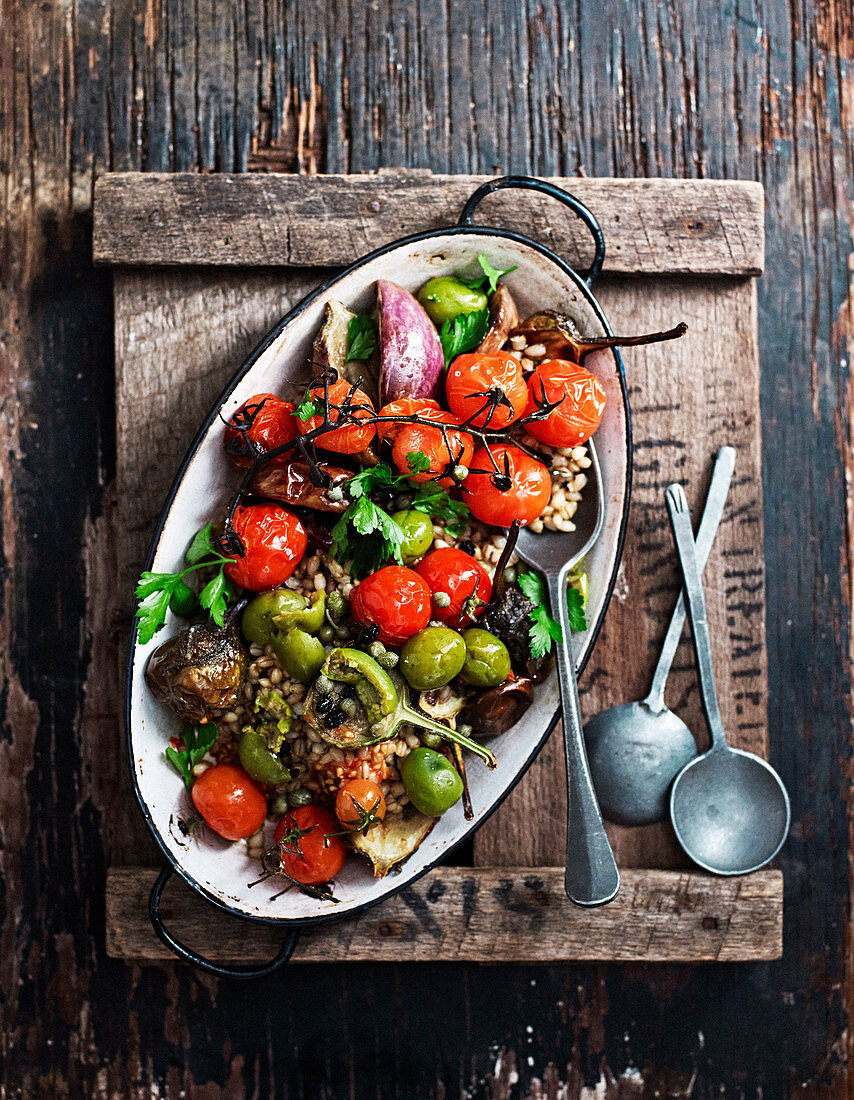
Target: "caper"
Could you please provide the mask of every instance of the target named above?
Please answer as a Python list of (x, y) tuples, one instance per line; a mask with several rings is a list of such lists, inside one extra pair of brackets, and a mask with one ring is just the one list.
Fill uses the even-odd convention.
[(322, 673), (315, 679), (315, 687), (317, 692), (322, 695), (327, 695), (333, 691), (333, 682)]
[(395, 668), (399, 661), (399, 655), (392, 651), (387, 651), (376, 658), (378, 664), (383, 668), (387, 670)]
[(334, 628), (329, 623), (325, 623), (320, 629), (317, 634), (319, 641), (325, 645), (332, 643), (336, 636)]
[(345, 698), (341, 704), (341, 709), (347, 716), (354, 717), (358, 710), (358, 705), (355, 699)]
[(375, 640), (370, 645), (368, 649), (369, 654), (376, 659), (381, 656), (386, 652), (386, 648), (382, 642)]
[(286, 813), (289, 808), (289, 800), (287, 795), (281, 794), (276, 797), (271, 806), (272, 812), (279, 815)]
[(313, 795), (307, 790), (298, 788), (288, 793), (288, 801), (291, 807), (295, 809), (310, 804), (313, 799)]
[(432, 749), (439, 749), (443, 742), (441, 735), (425, 730), (420, 733), (420, 739), (423, 745)]

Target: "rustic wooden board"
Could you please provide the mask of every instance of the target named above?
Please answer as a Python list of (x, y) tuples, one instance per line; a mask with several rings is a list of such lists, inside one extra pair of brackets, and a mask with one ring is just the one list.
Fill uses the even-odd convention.
[[(92, 3), (4, 5), (2, 165), (4, 170), (0, 452), (3, 513), (0, 697), (2, 701), (3, 1047), (0, 1081), (9, 1096), (234, 1100), (261, 1095), (386, 1100), (476, 1096), (481, 1100), (650, 1096), (735, 1096), (843, 1100), (851, 1095), (854, 987), (850, 910), (852, 802), (850, 604), (853, 541), (845, 529), (851, 455), (851, 289), (845, 264), (852, 249), (852, 9), (844, 0), (749, 0), (736, 6), (693, 0), (626, 1), (382, 0), (360, 6), (332, 0), (287, 0), (257, 7), (233, 0)], [(128, 769), (115, 741), (122, 702), (117, 653), (125, 643), (111, 616), (115, 581), (112, 297), (108, 272), (90, 267), (93, 174), (112, 168), (164, 171), (366, 171), (382, 164), (431, 165), (444, 172), (700, 176), (762, 179), (767, 195), (767, 273), (759, 285), (771, 749), (793, 795), (793, 832), (779, 859), (786, 876), (786, 950), (782, 964), (729, 966), (353, 967), (316, 963), (302, 979), (312, 996), (289, 996), (287, 980), (246, 989), (204, 977), (177, 963), (139, 969), (117, 964), (104, 955), (103, 878), (128, 817), (120, 784)]]
[[(618, 900), (602, 909), (583, 910), (570, 904), (563, 889), (563, 868), (444, 868), (357, 917), (302, 931), (293, 962), (317, 962), (339, 957), (349, 962), (420, 961), (556, 963), (569, 960), (654, 962), (772, 960), (782, 955), (782, 874), (773, 870), (724, 881), (698, 872), (627, 870)], [(165, 888), (162, 919), (171, 932), (215, 961), (241, 964), (256, 963), (275, 955), (283, 932), (267, 926), (249, 925), (210, 906), (182, 883), (173, 881)], [(149, 961), (170, 959), (170, 953), (140, 920), (157, 872), (146, 867), (112, 868), (107, 883), (107, 951), (113, 957)]]
[[(470, 194), (490, 177), (389, 170), (366, 176), (223, 175), (133, 173), (106, 175), (96, 182), (93, 254), (96, 262), (138, 266), (347, 266), (354, 258), (407, 234), (453, 225)], [(601, 222), (607, 242), (606, 271), (631, 274), (757, 275), (764, 265), (764, 199), (761, 184), (713, 180), (634, 180), (557, 178), (552, 181), (572, 192), (592, 209)], [(589, 233), (579, 221), (546, 196), (510, 191), (487, 198), (477, 212), (476, 222), (512, 229), (546, 242), (559, 253), (583, 257), (591, 251)]]
[[(726, 442), (737, 447), (737, 468), (724, 519), (707, 567), (707, 601), (724, 722), (734, 744), (767, 755), (767, 670), (764, 639), (764, 591), (755, 280), (744, 277), (695, 278), (649, 275), (642, 280), (612, 276), (597, 290), (614, 328), (623, 331), (649, 331), (687, 320), (689, 335), (676, 343), (626, 351), (625, 360), (632, 398), (636, 463), (633, 502), (624, 561), (603, 633), (581, 686), (583, 707), (587, 713), (644, 695), (678, 590), (678, 570), (663, 502), (664, 487), (673, 479), (684, 482), (694, 508), (703, 500), (715, 451)], [(323, 276), (321, 269), (156, 269), (120, 267), (115, 273), (120, 592), (124, 617), (131, 617), (130, 592), (163, 499), (191, 434), (228, 378), (261, 335)], [(474, 837), (474, 860), (479, 867), (554, 866), (564, 858), (565, 783), (559, 727), (530, 771), (497, 814)], [(666, 823), (641, 829), (609, 828), (621, 866), (630, 868), (683, 868), (689, 864)], [(705, 745), (707, 739), (687, 628), (669, 684), (668, 700)], [(138, 814), (117, 841), (122, 861), (137, 863), (146, 828)], [(724, 219), (724, 236), (749, 240), (762, 237), (759, 209), (741, 224)], [(120, 176), (98, 194), (134, 194), (147, 177)], [(623, 209), (610, 243), (619, 254), (628, 240), (622, 228), (632, 221)], [(607, 219), (616, 213), (605, 197), (597, 212)], [(735, 200), (729, 218), (745, 216)], [(398, 172), (393, 178), (403, 187), (408, 177)], [(350, 181), (340, 182), (345, 195), (350, 197)], [(148, 936), (143, 912), (136, 919)], [(136, 205), (123, 197), (123, 209)]]

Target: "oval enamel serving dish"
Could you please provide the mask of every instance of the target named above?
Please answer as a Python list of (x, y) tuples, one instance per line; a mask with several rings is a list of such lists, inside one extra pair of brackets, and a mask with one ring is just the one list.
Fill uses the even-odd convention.
[[(374, 309), (376, 280), (389, 279), (414, 292), (433, 275), (477, 269), (477, 253), (485, 253), (497, 269), (518, 268), (505, 278), (523, 318), (540, 309), (555, 309), (572, 316), (583, 334), (604, 335), (610, 330), (584, 279), (548, 250), (515, 234), (470, 225), (469, 216), (457, 227), (405, 239), (370, 254), (307, 297), (273, 328), (241, 367), (201, 427), (175, 479), (159, 523), (147, 568), (158, 572), (177, 569), (193, 533), (222, 513), (241, 476), (222, 452), (223, 422), (248, 398), (257, 392), (301, 393), (307, 381), (313, 340), (322, 322), (326, 302), (333, 297), (358, 313)], [(132, 778), (142, 811), (169, 864), (195, 890), (230, 913), (270, 924), (302, 924), (346, 916), (382, 900), (424, 874), (483, 822), (509, 792), (533, 760), (557, 720), (559, 700), (555, 673), (537, 688), (534, 703), (518, 724), (489, 743), (499, 762), (494, 772), (472, 759), (468, 769), (474, 813), (473, 823), (465, 821), (461, 803), (445, 814), (396, 874), (376, 880), (366, 860), (351, 857), (335, 882), (337, 904), (308, 897), (293, 889), (273, 899), (281, 887), (275, 880), (249, 887), (260, 871), (257, 861), (249, 860), (244, 843), (229, 844), (207, 829), (203, 838), (186, 840), (177, 827), (178, 818), (187, 816), (190, 808), (181, 781), (162, 755), (170, 737), (179, 732), (179, 722), (147, 689), (143, 675), (150, 653), (185, 624), (170, 616), (165, 627), (145, 646), (133, 641), (129, 673), (127, 716)], [(599, 377), (607, 393), (606, 412), (595, 439), (601, 469), (605, 507), (604, 527), (584, 563), (589, 575), (588, 632), (573, 639), (576, 665), (583, 668), (601, 625), (619, 564), (628, 505), (631, 466), (630, 421), (621, 360), (617, 352), (605, 350), (589, 354), (584, 364)], [(554, 193), (548, 184), (515, 178), (486, 186), (528, 186)]]

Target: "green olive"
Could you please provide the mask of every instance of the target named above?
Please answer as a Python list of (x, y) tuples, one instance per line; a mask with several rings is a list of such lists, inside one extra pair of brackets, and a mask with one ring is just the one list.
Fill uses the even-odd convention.
[(294, 628), (286, 634), (275, 635), (272, 642), (277, 658), (290, 679), (306, 683), (313, 679), (319, 671), (326, 657), (326, 651), (321, 641), (312, 635), (298, 628)]
[(511, 661), (507, 648), (501, 640), (488, 631), (478, 628), (471, 628), (463, 634), (467, 654), (460, 676), (465, 682), (478, 687), (495, 687), (506, 680), (511, 670)]
[(276, 754), (271, 751), (264, 734), (247, 725), (242, 731), (239, 742), (239, 758), (242, 767), (254, 781), (273, 786), (288, 782), (291, 778), (291, 774)]
[(306, 598), (294, 591), (283, 587), (260, 594), (251, 601), (244, 612), (241, 624), (242, 633), (248, 642), (263, 645), (271, 642), (276, 629), (272, 617), (291, 611), (305, 610), (307, 606)]
[(419, 691), (433, 690), (442, 687), (459, 674), (467, 659), (467, 647), (462, 635), (452, 629), (444, 627), (426, 627), (408, 639), (402, 648), (400, 658), (400, 670), (410, 686)]
[(421, 289), (417, 298), (434, 323), (439, 326), (446, 321), (450, 321), (461, 314), (469, 314), (486, 308), (488, 303), (487, 296), (479, 291), (473, 290), (460, 280), (451, 276), (441, 276), (429, 280)]
[(200, 608), (199, 600), (196, 594), (183, 580), (179, 580), (174, 589), (169, 604), (170, 610), (175, 614), (181, 617), (187, 618), (192, 616), (198, 612)]
[(400, 771), (407, 795), (416, 809), (427, 816), (440, 816), (459, 800), (463, 792), (463, 782), (456, 770), (445, 756), (429, 748), (419, 747), (410, 752), (403, 760)]
[(409, 565), (423, 556), (432, 544), (434, 536), (432, 519), (426, 514), (416, 510), (404, 510), (393, 513), (392, 518), (403, 530), (404, 536), (401, 546), (402, 557), (405, 565)]

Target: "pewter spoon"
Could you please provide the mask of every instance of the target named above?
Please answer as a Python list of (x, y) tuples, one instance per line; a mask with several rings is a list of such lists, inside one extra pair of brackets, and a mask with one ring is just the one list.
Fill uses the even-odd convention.
[(716, 693), (705, 602), (687, 502), (683, 488), (675, 483), (665, 493), (684, 577), (704, 705), (712, 739), (711, 749), (688, 763), (673, 782), (670, 798), (671, 819), (679, 842), (691, 859), (706, 870), (723, 875), (744, 874), (759, 868), (772, 859), (786, 839), (790, 822), (790, 801), (781, 777), (767, 762), (751, 752), (732, 748), (727, 743)]
[[(625, 826), (644, 825), (664, 820), (668, 813), (668, 794), (671, 783), (687, 762), (697, 755), (696, 743), (687, 725), (666, 707), (664, 700), (665, 685), (680, 639), (686, 616), (685, 595), (680, 593), (653, 677), (649, 693), (644, 700), (610, 708), (591, 718), (584, 727), (587, 752), (594, 787), (602, 813), (606, 820)], [(722, 515), (734, 467), (735, 449), (723, 446), (718, 452), (704, 511), (697, 537), (697, 554), (701, 569), (705, 565)]]
[(581, 906), (601, 905), (613, 900), (619, 891), (620, 879), (593, 789), (584, 746), (574, 658), (572, 654), (567, 595), (567, 575), (596, 541), (604, 520), (604, 499), (600, 467), (592, 441), (588, 446), (592, 464), (588, 471), (588, 481), (574, 519), (576, 530), (570, 533), (547, 531), (534, 535), (526, 527), (520, 531), (516, 547), (519, 558), (545, 575), (552, 615), (560, 624), (564, 641), (556, 645), (557, 668), (561, 699), (567, 778), (567, 821), (565, 889), (570, 900)]

